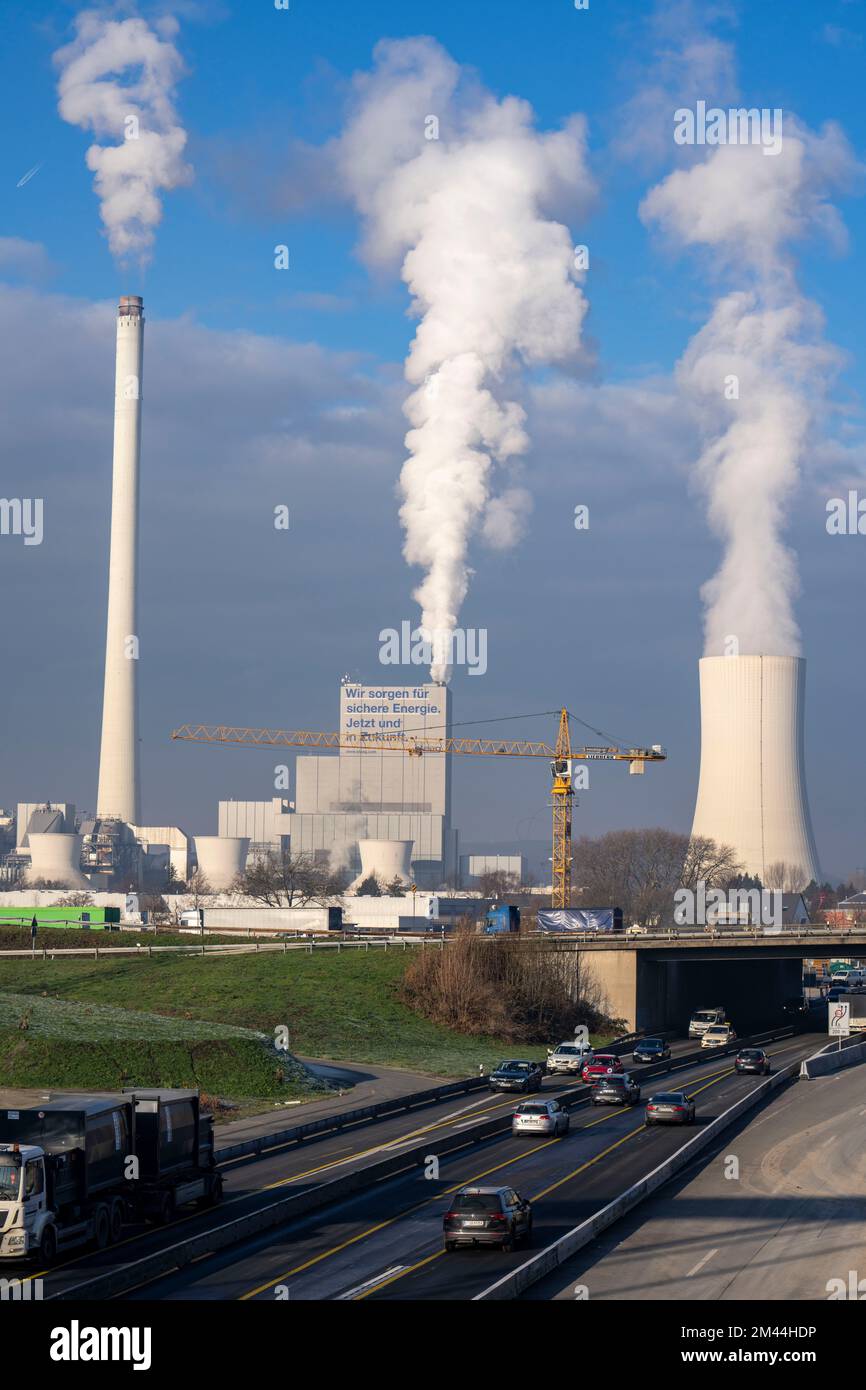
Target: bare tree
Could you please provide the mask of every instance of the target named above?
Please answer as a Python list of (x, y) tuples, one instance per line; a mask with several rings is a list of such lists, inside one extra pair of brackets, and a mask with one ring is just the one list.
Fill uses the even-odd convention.
[(519, 890), (520, 884), (517, 876), (502, 870), (492, 870), (479, 875), (477, 882), (482, 897), (497, 899), (507, 899)]
[(193, 907), (197, 909), (200, 905), (200, 901), (202, 897), (211, 893), (212, 889), (200, 867), (197, 868), (190, 874), (187, 881), (186, 890), (193, 900)]
[(776, 861), (768, 866), (764, 873), (765, 887), (790, 893), (801, 892), (808, 886), (808, 875), (800, 866), (791, 864), (785, 861)]
[(682, 887), (694, 888), (702, 880), (707, 887), (727, 888), (741, 870), (734, 851), (711, 840), (678, 833), (661, 828), (610, 832), (595, 840), (581, 838), (574, 847), (572, 879), (580, 887), (579, 906), (617, 906), (622, 908), (624, 920), (652, 926), (668, 922), (672, 919), (675, 892)]
[(332, 872), (329, 866), (318, 864), (307, 855), (296, 855), (271, 850), (252, 860), (236, 878), (232, 886), (235, 892), (271, 907), (302, 906), (311, 903), (321, 904), (341, 895), (345, 888), (345, 874)]

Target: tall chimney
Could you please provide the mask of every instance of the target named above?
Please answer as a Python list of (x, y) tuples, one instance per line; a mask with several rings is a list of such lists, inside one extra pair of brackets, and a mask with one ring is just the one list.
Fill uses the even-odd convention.
[(114, 817), (136, 825), (140, 823), (137, 684), (138, 654), (137, 592), (138, 564), (138, 513), (144, 318), (142, 297), (127, 295), (120, 298), (117, 324), (114, 438), (108, 606), (102, 729), (97, 806), (98, 817)]
[(767, 875), (772, 866), (785, 863), (804, 886), (820, 874), (807, 797), (804, 764), (805, 661), (801, 658), (769, 655), (703, 657), (700, 664), (701, 738), (700, 779), (692, 833), (734, 848), (747, 873), (760, 877), (765, 887), (786, 885), (767, 885)]

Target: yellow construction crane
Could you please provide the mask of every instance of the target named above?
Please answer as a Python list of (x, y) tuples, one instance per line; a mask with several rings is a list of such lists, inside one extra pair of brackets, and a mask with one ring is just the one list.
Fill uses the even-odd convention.
[(378, 734), (323, 732), (202, 725), (183, 725), (172, 732), (171, 739), (217, 744), (228, 744), (256, 747), (299, 747), (369, 751), (393, 751), (419, 757), (430, 753), (514, 757), (545, 758), (551, 763), (553, 801), (552, 905), (555, 909), (571, 907), (572, 808), (574, 795), (573, 766), (574, 761), (615, 760), (629, 762), (631, 773), (643, 773), (645, 763), (665, 760), (666, 756), (661, 746), (626, 748), (615, 746), (571, 746), (568, 710), (561, 708), (555, 747), (542, 742), (519, 739), (438, 738), (410, 733)]

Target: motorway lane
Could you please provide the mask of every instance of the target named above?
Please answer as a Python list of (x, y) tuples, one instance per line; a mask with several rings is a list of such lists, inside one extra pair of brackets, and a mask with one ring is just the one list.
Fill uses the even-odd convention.
[[(292, 1299), (336, 1299), (348, 1297), (468, 1298), (526, 1255), (520, 1250), (510, 1257), (495, 1252), (469, 1251), (442, 1258), (441, 1218), (451, 1189), (476, 1181), (507, 1182), (537, 1200), (535, 1249), (586, 1217), (685, 1141), (679, 1130), (644, 1130), (642, 1110), (586, 1107), (572, 1113), (572, 1133), (565, 1139), (497, 1137), (441, 1160), (439, 1179), (426, 1180), (420, 1168), (299, 1221), (276, 1235), (269, 1233), (152, 1283), (129, 1297), (143, 1299), (273, 1299), (288, 1294)], [(733, 1077), (730, 1059), (707, 1057), (674, 1079), (667, 1075), (646, 1081), (643, 1095), (684, 1083), (698, 1096), (699, 1111), (711, 1116), (733, 1102), (754, 1079)], [(813, 1052), (824, 1038), (815, 1035), (778, 1042), (771, 1049), (782, 1063)], [(431, 1155), (435, 1155), (435, 1135), (431, 1135)]]
[[(866, 1277), (863, 1254), (866, 1213), (866, 1090), (862, 1068), (857, 1068), (787, 1087), (754, 1117), (746, 1119), (694, 1167), (523, 1295), (528, 1300), (574, 1300), (576, 1283), (583, 1286), (591, 1300), (740, 1300), (749, 1305), (770, 1300), (787, 1301), (863, 1297), (866, 1283), (852, 1294), (851, 1285)], [(727, 1156), (736, 1156), (740, 1169), (734, 1178)]]

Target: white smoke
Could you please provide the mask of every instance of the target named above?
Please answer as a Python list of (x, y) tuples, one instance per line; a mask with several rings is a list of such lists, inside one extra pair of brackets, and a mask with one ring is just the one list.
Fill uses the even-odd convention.
[[(518, 460), (529, 448), (524, 415), (512, 381), (519, 367), (573, 361), (579, 352), (586, 304), (574, 266), (574, 245), (566, 227), (551, 218), (552, 206), (585, 206), (595, 190), (586, 162), (584, 121), (574, 116), (558, 132), (540, 133), (534, 127), (531, 107), (514, 97), (499, 101), (472, 84), (438, 44), (428, 38), (380, 43), (374, 70), (356, 80), (355, 107), (337, 151), (342, 175), (365, 219), (364, 255), (381, 266), (402, 257), (401, 272), (420, 323), (406, 362), (405, 375), (415, 389), (403, 407), (411, 427), (405, 439), (409, 454), (400, 478), (405, 560), (427, 571), (414, 596), (422, 608), (422, 626), (434, 634), (455, 628), (471, 574), (467, 559), (470, 540), (477, 532), (489, 544), (507, 549), (516, 542), (531, 504), (527, 491), (510, 483), (494, 496), (496, 467)], [(450, 670), (444, 660), (433, 659), (432, 679), (447, 679)]]
[(856, 165), (842, 134), (832, 125), (817, 135), (786, 115), (781, 153), (767, 157), (759, 145), (719, 145), (703, 162), (671, 174), (645, 197), (640, 210), (645, 223), (656, 223), (681, 244), (712, 248), (714, 269), (736, 279), (740, 287), (719, 298), (709, 320), (690, 343), (676, 370), (680, 384), (697, 412), (706, 443), (695, 471), (708, 500), (708, 519), (725, 546), (721, 567), (701, 592), (705, 602), (705, 654), (718, 655), (731, 651), (734, 637), (740, 654), (798, 655), (800, 647), (793, 603), (798, 589), (796, 560), (782, 539), (790, 505), (838, 353), (822, 340), (822, 314), (798, 289), (789, 243), (815, 231), (837, 246), (845, 241), (839, 214), (827, 201), (828, 191), (847, 180)]
[(193, 173), (182, 157), (187, 137), (177, 118), (173, 102), (174, 90), (184, 68), (173, 41), (179, 26), (170, 15), (154, 22), (152, 28), (141, 18), (117, 20), (91, 9), (76, 16), (76, 39), (53, 55), (58, 71), (59, 112), (65, 120), (116, 144), (92, 144), (85, 159), (93, 173), (111, 251), (119, 259), (131, 256), (147, 261), (163, 211), (159, 193), (189, 182)]

